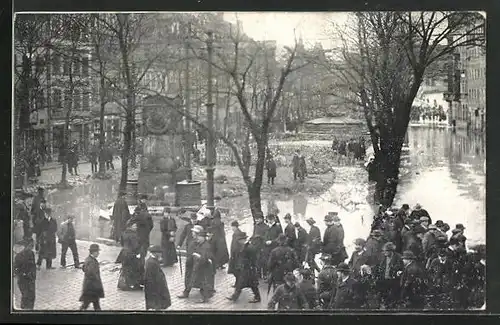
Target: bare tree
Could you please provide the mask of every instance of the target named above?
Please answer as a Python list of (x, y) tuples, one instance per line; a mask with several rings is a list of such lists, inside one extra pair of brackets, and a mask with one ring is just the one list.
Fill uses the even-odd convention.
[(377, 166), (377, 183), (374, 198), (375, 202), (390, 206), (394, 199), (399, 178), (399, 166), (402, 146), (407, 131), (412, 104), (419, 89), (427, 68), (441, 58), (452, 53), (461, 46), (484, 46), (484, 33), (479, 31), (484, 28), (484, 19), (476, 14), (466, 13), (440, 12), (361, 12), (354, 15), (352, 24), (337, 30), (339, 38), (344, 44), (339, 56), (330, 59), (326, 67), (335, 78), (330, 87), (331, 93), (341, 97), (362, 109), (369, 129)]

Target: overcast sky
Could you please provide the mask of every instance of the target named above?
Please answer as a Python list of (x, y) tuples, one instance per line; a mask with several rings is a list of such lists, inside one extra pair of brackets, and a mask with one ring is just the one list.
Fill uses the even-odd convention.
[(298, 39), (301, 35), (306, 46), (313, 46), (315, 42), (321, 42), (324, 48), (331, 48), (334, 43), (327, 36), (326, 32), (332, 20), (341, 25), (347, 21), (348, 12), (312, 12), (308, 13), (300, 12), (226, 12), (224, 15), (225, 20), (236, 23), (236, 15), (242, 23), (244, 32), (255, 40), (276, 40), (279, 46), (294, 44), (294, 28)]

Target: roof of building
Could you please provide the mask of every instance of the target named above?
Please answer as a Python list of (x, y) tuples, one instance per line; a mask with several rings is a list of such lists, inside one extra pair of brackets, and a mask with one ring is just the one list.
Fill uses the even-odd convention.
[(305, 124), (313, 124), (317, 125), (322, 124), (345, 125), (347, 124), (352, 125), (357, 125), (365, 123), (363, 122), (365, 121), (353, 119), (348, 117), (322, 117), (324, 118), (319, 118), (315, 119), (305, 122)]

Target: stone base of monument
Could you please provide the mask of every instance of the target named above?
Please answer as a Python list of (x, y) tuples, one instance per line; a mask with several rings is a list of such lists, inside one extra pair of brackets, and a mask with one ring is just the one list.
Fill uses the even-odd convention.
[(189, 170), (185, 168), (180, 168), (171, 173), (169, 172), (153, 172), (142, 170), (139, 172), (138, 181), (138, 192), (142, 194), (146, 194), (151, 195), (155, 194), (155, 188), (165, 189), (169, 192), (175, 192), (175, 187), (177, 182), (183, 181), (187, 179), (188, 174)]

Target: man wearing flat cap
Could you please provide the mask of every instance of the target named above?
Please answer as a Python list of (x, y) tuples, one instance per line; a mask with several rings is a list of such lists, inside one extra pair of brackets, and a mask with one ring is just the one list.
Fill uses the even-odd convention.
[(422, 267), (416, 260), (415, 254), (410, 249), (403, 252), (402, 258), (404, 265), (404, 269), (401, 275), (401, 299), (404, 306), (408, 309), (412, 309), (423, 310), (425, 303), (425, 294), (427, 290), (427, 285), (425, 281), (426, 276)]
[[(179, 299), (184, 299), (188, 297), (192, 288), (199, 288), (202, 298), (198, 303), (207, 303), (209, 299), (213, 294), (213, 289), (212, 284), (214, 256), (210, 244), (206, 239), (207, 233), (201, 226), (194, 226), (193, 231), (196, 237), (196, 245), (192, 254), (186, 256), (186, 286), (182, 295), (178, 296)], [(188, 265), (188, 259), (189, 261), (189, 268)]]
[(85, 260), (82, 269), (84, 273), (84, 277), (82, 291), (80, 298), (81, 305), (80, 310), (86, 310), (89, 306), (92, 302), (95, 311), (100, 311), (101, 309), (99, 300), (104, 297), (104, 293), (102, 281), (100, 275), (100, 267), (97, 258), (99, 256), (100, 248), (98, 244), (91, 244), (89, 248), (89, 256)]
[(320, 302), (320, 304), (324, 310), (332, 309), (337, 288), (338, 278), (337, 273), (335, 268), (332, 264), (332, 259), (331, 255), (327, 254), (323, 254), (320, 258), (324, 265), (318, 276), (317, 286), (318, 288), (318, 295)]
[(400, 296), (400, 277), (404, 268), (404, 264), (400, 254), (395, 251), (396, 247), (392, 242), (384, 243), (383, 249), (382, 247), (383, 258), (378, 265), (376, 277), (377, 277), (377, 290), (380, 296), (381, 302), (385, 307), (387, 309), (395, 309)]
[(340, 222), (340, 219), (335, 211), (325, 216), (324, 220), (327, 227), (324, 233), (323, 242), (323, 247), (322, 249), (323, 253), (330, 254), (332, 257), (332, 263), (336, 265), (341, 262), (348, 258), (344, 244), (344, 230)]
[(158, 245), (153, 245), (148, 248), (148, 253), (145, 264), (144, 283), (145, 304), (146, 310), (164, 310), (171, 306), (171, 299), (169, 290), (165, 275), (161, 268), (159, 260), (164, 252), (162, 247)]
[(316, 255), (320, 253), (322, 245), (321, 234), (319, 228), (315, 225), (316, 221), (312, 218), (308, 218), (306, 221), (310, 227), (308, 235), (307, 252), (307, 257), (306, 261), (310, 268), (314, 271), (320, 272), (321, 271), (315, 260)]
[(259, 279), (257, 259), (257, 252), (255, 247), (251, 243), (247, 241), (248, 237), (245, 232), (239, 232), (234, 235), (233, 239), (238, 242), (239, 251), (235, 257), (236, 259), (234, 267), (234, 273), (236, 277), (235, 290), (232, 296), (227, 298), (232, 301), (237, 301), (241, 293), (243, 288), (250, 288), (254, 294), (254, 298), (248, 302), (253, 303), (259, 303), (261, 300), (259, 289)]
[(13, 267), (13, 273), (17, 278), (17, 283), (21, 293), (21, 303), (20, 308), (26, 310), (33, 310), (36, 296), (36, 273), (35, 255), (33, 251), (34, 245), (34, 240), (30, 238), (23, 241), (23, 250), (15, 255)]

